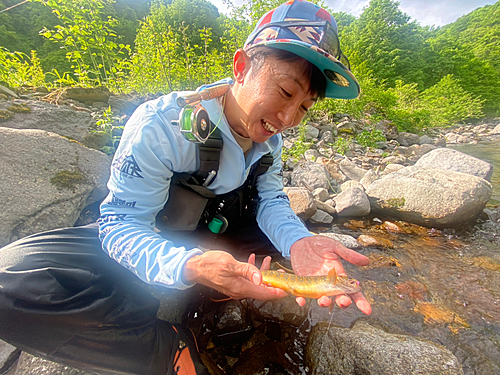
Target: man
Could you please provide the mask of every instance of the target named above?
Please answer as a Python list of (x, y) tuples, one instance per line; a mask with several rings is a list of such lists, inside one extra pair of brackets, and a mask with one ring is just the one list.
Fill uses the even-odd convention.
[[(287, 295), (282, 290), (263, 285), (260, 271), (255, 265), (255, 255), (250, 255), (247, 262), (237, 261), (228, 251), (236, 251), (234, 243), (227, 245), (222, 234), (207, 242), (201, 237), (202, 230), (176, 233), (162, 228), (155, 218), (166, 203), (182, 199), (173, 188), (176, 175), (196, 173), (200, 167), (197, 145), (186, 138), (179, 129), (180, 108), (177, 99), (186, 94), (175, 92), (140, 106), (127, 124), (119, 147), (113, 161), (108, 196), (100, 207), (99, 236), (104, 251), (100, 250), (96, 226), (62, 229), (28, 237), (3, 248), (0, 259), (0, 337), (23, 350), (78, 367), (104, 373), (148, 374), (185, 373), (204, 373), (190, 331), (155, 318), (159, 302), (145, 291), (143, 282), (168, 288), (185, 289), (197, 283), (213, 288), (232, 298), (274, 299)], [(259, 227), (275, 248), (290, 259), (295, 273), (301, 275), (324, 275), (332, 268), (345, 275), (340, 258), (357, 265), (367, 265), (368, 259), (327, 237), (311, 235), (291, 209), (287, 197), (282, 193), (281, 170), (281, 132), (298, 125), (308, 110), (320, 97), (355, 98), (359, 93), (359, 86), (349, 70), (337, 60), (341, 57), (335, 21), (328, 12), (305, 1), (290, 1), (264, 15), (243, 48), (236, 51), (233, 64), (234, 79), (228, 91), (222, 97), (201, 102), (222, 137), (223, 145), (215, 178), (201, 181), (205, 188), (218, 196), (240, 188), (263, 155), (272, 154), (272, 165), (257, 178), (258, 206), (256, 219)], [(336, 297), (335, 302), (345, 308), (353, 301), (361, 311), (370, 315), (371, 307), (361, 293)], [(327, 296), (318, 299), (319, 306), (329, 306), (331, 302)], [(242, 237), (246, 229), (237, 227), (233, 232)], [(269, 256), (263, 260), (262, 269), (268, 268), (270, 261)], [(296, 297), (300, 306), (305, 304), (304, 297)]]

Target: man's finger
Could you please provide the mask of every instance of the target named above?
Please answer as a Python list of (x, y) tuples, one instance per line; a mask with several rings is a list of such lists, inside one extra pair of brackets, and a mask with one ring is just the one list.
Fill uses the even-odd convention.
[(357, 293), (355, 293), (351, 295), (350, 295), (352, 299), (353, 300), (360, 311), (367, 315), (370, 315), (372, 311), (372, 307), (361, 292)]
[(345, 295), (340, 295), (335, 297), (335, 301), (337, 305), (341, 308), (345, 308), (349, 306), (352, 302), (351, 298)]
[(251, 265), (255, 265), (255, 260), (256, 258), (255, 253), (254, 253), (250, 254), (250, 255), (248, 259), (248, 263), (253, 264)]
[(269, 270), (272, 258), (269, 256), (267, 256), (263, 259), (262, 264), (260, 269), (263, 270)]

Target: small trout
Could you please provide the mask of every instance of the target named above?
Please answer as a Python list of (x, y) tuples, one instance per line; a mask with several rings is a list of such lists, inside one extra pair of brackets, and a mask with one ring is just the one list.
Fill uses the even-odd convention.
[(361, 288), (358, 281), (344, 276), (338, 276), (334, 268), (325, 276), (300, 276), (288, 273), (275, 271), (261, 271), (263, 279), (263, 284), (282, 289), (288, 293), (297, 296), (316, 299), (325, 296), (330, 296), (360, 292)]

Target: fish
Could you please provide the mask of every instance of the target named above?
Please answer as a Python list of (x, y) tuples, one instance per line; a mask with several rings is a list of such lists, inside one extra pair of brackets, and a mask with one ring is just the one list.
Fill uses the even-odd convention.
[(336, 271), (333, 267), (329, 272), (327, 276), (300, 276), (293, 274), (283, 272), (266, 270), (261, 272), (262, 276), (262, 283), (268, 286), (279, 288), (294, 296), (317, 299), (323, 296), (331, 296), (361, 292), (362, 289), (358, 280), (342, 276), (337, 275)]

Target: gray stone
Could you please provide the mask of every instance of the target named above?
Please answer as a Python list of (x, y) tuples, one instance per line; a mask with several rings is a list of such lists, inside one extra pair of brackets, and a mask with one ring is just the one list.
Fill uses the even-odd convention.
[(331, 238), (339, 242), (346, 247), (352, 249), (359, 249), (362, 247), (361, 246), (354, 237), (348, 235), (333, 233), (321, 233), (322, 236), (326, 236)]
[(336, 215), (336, 210), (334, 206), (334, 201), (331, 199), (327, 200), (326, 202), (322, 202), (318, 200), (314, 199), (314, 204), (318, 210), (320, 210), (324, 211), (333, 216), (334, 215)]
[(6, 372), (15, 362), (20, 354), (20, 350), (4, 341), (0, 340), (0, 375)]
[(360, 184), (364, 187), (365, 191), (366, 189), (372, 182), (376, 181), (379, 177), (377, 173), (373, 170), (369, 170), (365, 175), (360, 181)]
[(314, 204), (314, 200), (312, 194), (308, 190), (304, 188), (294, 187), (287, 187), (283, 189), (288, 196), (290, 200), (290, 205), (292, 209), (302, 220), (306, 221), (316, 213), (317, 209)]
[(4, 86), (0, 85), (0, 93), (2, 93), (8, 96), (14, 97), (15, 98), (19, 98), (19, 97), (16, 93)]
[(393, 163), (395, 164), (388, 164), (382, 172), (380, 172), (380, 176), (389, 175), (387, 174), (393, 173), (402, 169), (406, 167), (404, 165)]
[(397, 138), (396, 139), (401, 145), (406, 146), (410, 146), (416, 144), (418, 144), (420, 140), (420, 137), (416, 134), (404, 132), (400, 132)]
[(306, 362), (310, 368), (310, 375), (334, 374), (339, 375), (412, 375), (416, 374), (437, 375), (463, 375), (463, 370), (457, 358), (448, 350), (431, 342), (420, 340), (411, 336), (386, 333), (385, 331), (375, 328), (364, 322), (359, 321), (351, 328), (329, 327), (327, 323), (317, 324), (312, 330), (306, 348)]
[(341, 191), (345, 191), (352, 188), (358, 188), (364, 191), (365, 189), (361, 183), (357, 181), (353, 180), (349, 180), (345, 182), (340, 186)]
[(111, 161), (110, 157), (98, 151), (89, 149), (56, 134), (38, 130), (24, 130), (0, 128), (0, 192), (0, 204), (2, 208), (0, 212), (0, 247), (22, 237), (47, 230), (74, 225), (84, 207), (105, 197), (108, 191), (106, 185), (109, 178)]
[(348, 217), (352, 217), (365, 216), (370, 213), (370, 203), (367, 196), (363, 190), (358, 188), (351, 188), (341, 192), (335, 199), (335, 207), (339, 216)]
[(348, 159), (343, 159), (339, 164), (341, 170), (349, 179), (354, 180), (359, 182), (363, 177), (366, 173), (368, 171), (364, 169), (359, 167)]
[(420, 145), (427, 144), (433, 144), (434, 142), (432, 138), (426, 135), (424, 135), (420, 137), (419, 143)]
[(14, 116), (10, 119), (1, 123), (2, 127), (17, 129), (38, 129), (52, 132), (78, 141), (82, 141), (94, 121), (92, 117), (89, 113), (72, 109), (68, 106), (63, 105), (57, 106), (41, 101), (13, 100), (12, 101), (0, 103), (0, 110), (7, 110), (16, 104), (20, 108), (28, 108), (29, 112), (14, 112)]
[(79, 101), (83, 103), (88, 103), (101, 102), (108, 103), (109, 99), (109, 93), (98, 89), (92, 88), (79, 88), (75, 87), (73, 88), (68, 88), (65, 93), (66, 97), (72, 99)]
[(331, 131), (326, 131), (322, 134), (321, 139), (322, 141), (328, 144), (330, 144), (334, 143), (334, 139)]
[(320, 155), (318, 151), (314, 149), (308, 149), (310, 150), (306, 150), (304, 154), (304, 158), (309, 161), (316, 161), (317, 159)]
[(308, 161), (309, 162), (303, 162), (294, 168), (292, 176), (292, 185), (299, 187), (303, 186), (312, 191), (317, 188), (322, 188), (329, 189), (329, 175), (324, 165)]
[(448, 170), (470, 174), (491, 181), (491, 177), (493, 172), (493, 167), (487, 162), (461, 152), (448, 148), (438, 148), (426, 154), (419, 159), (415, 165), (415, 166), (419, 167), (436, 168)]
[(331, 224), (335, 218), (326, 212), (321, 210), (322, 209), (318, 209), (314, 215), (309, 219), (310, 222), (314, 224)]
[(319, 129), (316, 128), (316, 127), (309, 125), (306, 126), (306, 131), (305, 136), (306, 140), (310, 140), (318, 138), (319, 134)]
[(500, 134), (500, 124), (496, 126), (491, 132), (491, 134)]
[(43, 359), (24, 352), (20, 356), (17, 366), (17, 369), (14, 375), (98, 375), (93, 372), (89, 372)]
[(462, 135), (456, 133), (450, 132), (445, 135), (446, 143), (453, 144), (463, 143), (467, 143), (468, 141), (468, 139)]
[(318, 200), (322, 202), (324, 202), (329, 199), (330, 196), (327, 189), (323, 188), (316, 188), (312, 193), (313, 197)]
[(492, 193), (492, 185), (484, 179), (469, 174), (434, 168), (423, 168), (411, 166), (385, 176), (369, 185), (366, 192), (370, 200), (372, 211), (387, 216), (393, 216), (409, 222), (432, 227), (442, 227), (455, 226), (467, 223), (481, 213)]
[(431, 151), (436, 149), (436, 146), (432, 144), (424, 144), (420, 145), (420, 155), (423, 155)]

